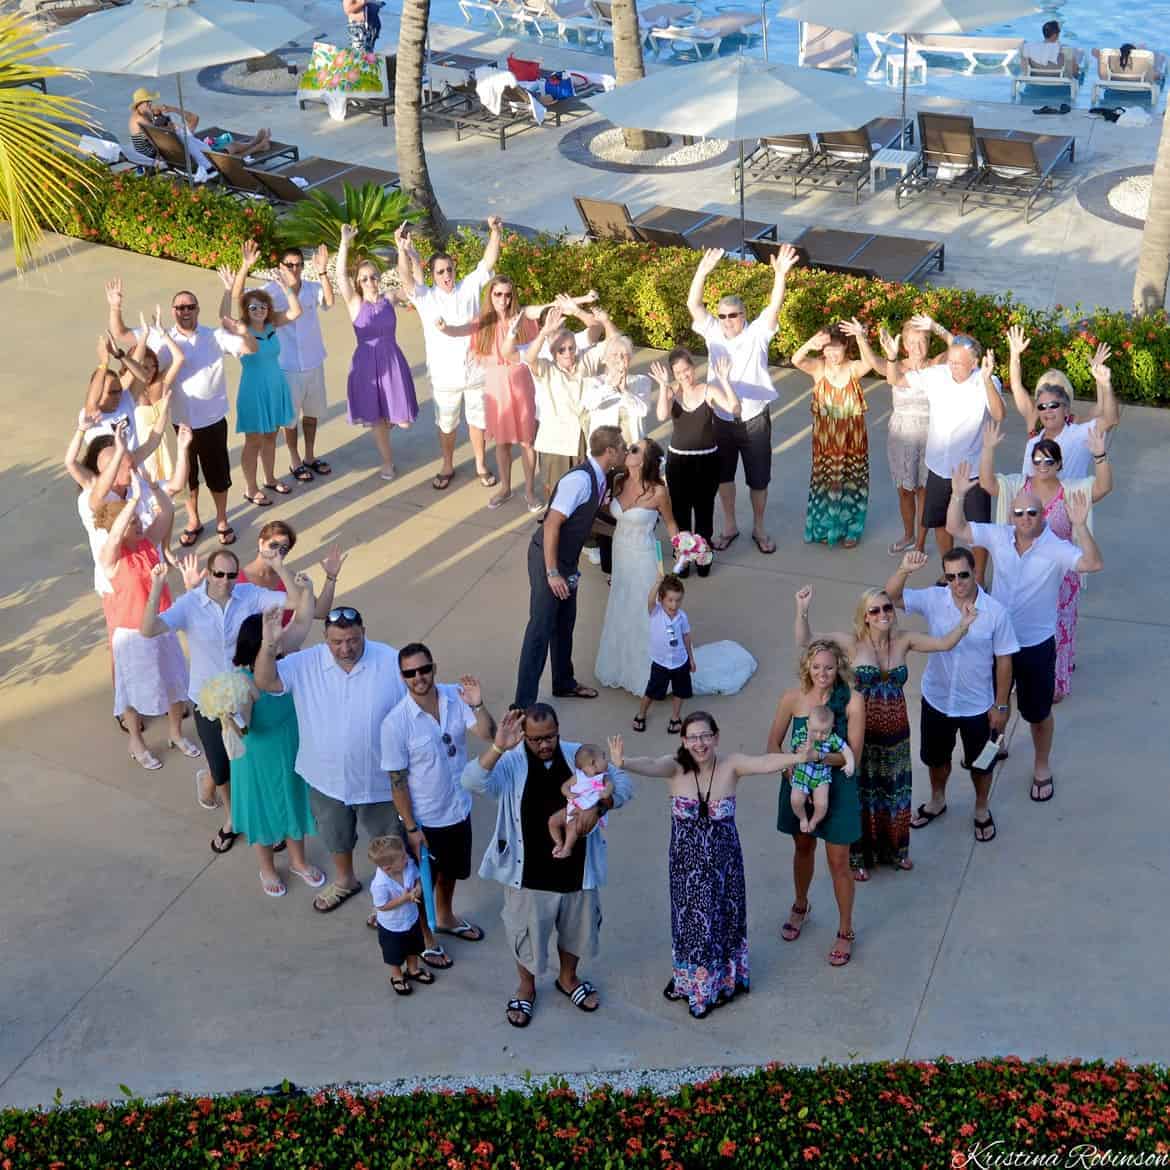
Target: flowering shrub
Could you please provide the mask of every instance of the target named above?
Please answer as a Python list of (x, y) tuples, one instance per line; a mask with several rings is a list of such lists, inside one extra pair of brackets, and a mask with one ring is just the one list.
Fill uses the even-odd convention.
[(1155, 1066), (1028, 1062), (1011, 1058), (962, 1064), (946, 1060), (791, 1068), (772, 1065), (743, 1077), (718, 1077), (667, 1096), (598, 1088), (583, 1099), (555, 1082), (533, 1093), (417, 1093), (406, 1096), (359, 1095), (344, 1089), (301, 1095), (187, 1097), (0, 1113), (0, 1170), (66, 1170), (129, 1166), (139, 1170), (263, 1167), (267, 1170), (530, 1170), (571, 1166), (579, 1170), (775, 1170), (788, 1167), (934, 1170), (991, 1165), (1167, 1165), (1169, 1153), (1167, 1118), (1170, 1096), (1166, 1070)]

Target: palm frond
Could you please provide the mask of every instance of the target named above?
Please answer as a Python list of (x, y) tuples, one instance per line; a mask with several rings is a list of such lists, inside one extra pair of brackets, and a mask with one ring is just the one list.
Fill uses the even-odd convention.
[(353, 262), (367, 257), (377, 263), (377, 253), (393, 246), (394, 231), (404, 220), (417, 221), (421, 215), (404, 192), (385, 189), (371, 181), (357, 188), (343, 183), (343, 200), (322, 191), (310, 191), (306, 199), (296, 204), (276, 227), (282, 245), (306, 248), (315, 247), (323, 243), (335, 250), (339, 244), (341, 225), (352, 223), (359, 230), (350, 251)]

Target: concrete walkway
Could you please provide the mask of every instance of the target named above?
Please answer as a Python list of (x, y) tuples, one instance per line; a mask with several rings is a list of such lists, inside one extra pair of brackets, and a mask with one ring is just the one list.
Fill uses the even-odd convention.
[[(582, 969), (601, 991), (604, 1009), (586, 1023), (543, 979), (532, 1028), (519, 1033), (503, 1019), (514, 976), (499, 922), (500, 888), (474, 879), (460, 888), (458, 908), (488, 930), (484, 944), (453, 943), (456, 966), (406, 1005), (389, 992), (361, 898), (329, 917), (312, 912), (309, 891), (294, 879), (284, 900), (263, 897), (252, 852), (241, 842), (222, 859), (207, 850), (218, 821), (194, 806), (191, 764), (171, 751), (156, 774), (134, 767), (112, 719), (103, 616), (91, 587), (91, 561), (60, 462), (104, 315), (103, 279), (121, 273), (132, 312), (192, 286), (209, 306), (219, 297), (215, 275), (88, 245), (49, 240), (46, 266), (20, 282), (5, 241), (0, 278), (8, 351), (6, 426), (0, 429), (0, 854), (0, 1104), (116, 1095), (120, 1082), (141, 1093), (386, 1078), (402, 1074), (550, 1073), (635, 1067), (998, 1054), (1165, 1059), (1170, 1040), (1162, 983), (1170, 921), (1165, 898), (1165, 755), (1160, 726), (1160, 666), (1170, 653), (1164, 584), (1170, 561), (1164, 541), (1149, 540), (1152, 502), (1167, 498), (1168, 415), (1129, 407), (1112, 448), (1119, 490), (1100, 507), (1096, 528), (1109, 566), (1083, 597), (1074, 695), (1058, 710), (1055, 801), (1029, 803), (1030, 753), (1018, 728), (993, 801), (1000, 835), (989, 847), (972, 842), (970, 785), (956, 777), (946, 818), (913, 839), (913, 873), (879, 872), (857, 895), (855, 960), (841, 971), (825, 964), (837, 921), (822, 861), (812, 892), (813, 917), (798, 943), (781, 943), (777, 929), (791, 903), (790, 842), (775, 832), (776, 780), (745, 781), (739, 820), (747, 863), (754, 994), (700, 1024), (659, 995), (669, 972), (668, 803), (654, 780), (638, 780), (635, 803), (612, 817), (602, 956)], [(528, 592), (522, 551), (532, 522), (517, 506), (489, 514), (464, 443), (456, 483), (442, 496), (428, 486), (437, 464), (429, 401), (415, 428), (394, 438), (400, 479), (382, 485), (371, 440), (345, 423), (342, 387), (353, 336), (342, 311), (326, 315), (331, 407), (320, 447), (336, 471), (263, 513), (230, 496), (242, 556), (251, 556), (259, 524), (279, 514), (299, 530), (294, 565), (311, 569), (335, 537), (351, 548), (338, 599), (361, 607), (375, 639), (429, 642), (446, 680), (474, 670), (497, 716), (510, 700)], [(792, 592), (812, 581), (819, 627), (847, 624), (859, 589), (887, 578), (897, 510), (884, 465), (888, 391), (871, 389), (872, 498), (866, 538), (855, 552), (806, 547), (801, 541), (809, 452), (807, 380), (791, 372), (778, 381), (775, 473), (768, 520), (780, 552), (765, 559), (743, 538), (687, 596), (697, 643), (735, 637), (756, 654), (761, 670), (739, 697), (709, 701), (723, 728), (722, 749), (761, 751), (778, 694), (793, 679)], [(597, 703), (561, 703), (565, 736), (597, 740), (630, 727), (632, 698), (607, 691)], [(607, 592), (597, 569), (585, 568), (576, 645), (582, 679), (589, 680)], [(491, 835), (494, 807), (477, 799), (474, 815), (477, 859)], [(637, 750), (671, 751), (661, 709)], [(400, 329), (408, 355), (421, 376), (418, 321), (407, 313)], [(1015, 461), (1023, 438), (1014, 413), (1005, 449)], [(159, 720), (147, 732), (156, 752), (166, 745)]]

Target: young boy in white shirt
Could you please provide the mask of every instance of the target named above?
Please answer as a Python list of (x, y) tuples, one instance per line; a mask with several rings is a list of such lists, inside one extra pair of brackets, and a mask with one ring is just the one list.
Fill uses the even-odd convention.
[(376, 912), (378, 937), (384, 960), (390, 969), (389, 981), (396, 994), (403, 996), (413, 993), (408, 980), (426, 985), (434, 982), (433, 974), (421, 966), (421, 955), (424, 948), (418, 905), (423, 898), (418, 868), (400, 836), (382, 836), (371, 841), (367, 855), (377, 869), (369, 888)]
[(669, 691), (672, 699), (672, 716), (668, 726), (668, 734), (681, 733), (681, 702), (694, 696), (691, 675), (697, 668), (692, 647), (689, 619), (681, 607), (686, 588), (678, 576), (672, 573), (660, 577), (651, 590), (648, 599), (651, 668), (650, 674), (638, 712), (633, 721), (633, 730), (640, 732), (646, 731), (646, 717), (652, 702), (665, 700)]

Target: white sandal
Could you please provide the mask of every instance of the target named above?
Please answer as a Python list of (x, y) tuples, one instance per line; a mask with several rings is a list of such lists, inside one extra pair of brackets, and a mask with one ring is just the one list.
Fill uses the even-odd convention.
[(201, 749), (194, 744), (191, 740), (184, 736), (180, 736), (177, 740), (169, 740), (169, 747), (179, 751), (188, 758), (199, 758), (202, 754)]
[(201, 778), (209, 775), (208, 769), (201, 769), (196, 772), (194, 779), (195, 781), (196, 797), (199, 807), (207, 811), (213, 811), (223, 806), (217, 792), (214, 797), (212, 803), (206, 803), (203, 798), (201, 792)]
[(287, 888), (278, 876), (272, 884), (261, 873), (260, 878), (263, 891), (267, 896), (275, 898), (283, 897), (287, 892)]
[(290, 867), (290, 872), (303, 880), (310, 888), (317, 889), (321, 888), (326, 882), (326, 875), (316, 867), (310, 865), (306, 871), (299, 870), (294, 867)]
[(141, 753), (135, 753), (132, 749), (129, 753), (130, 758), (145, 770), (151, 771), (161, 769), (164, 765), (149, 750), (144, 748)]

